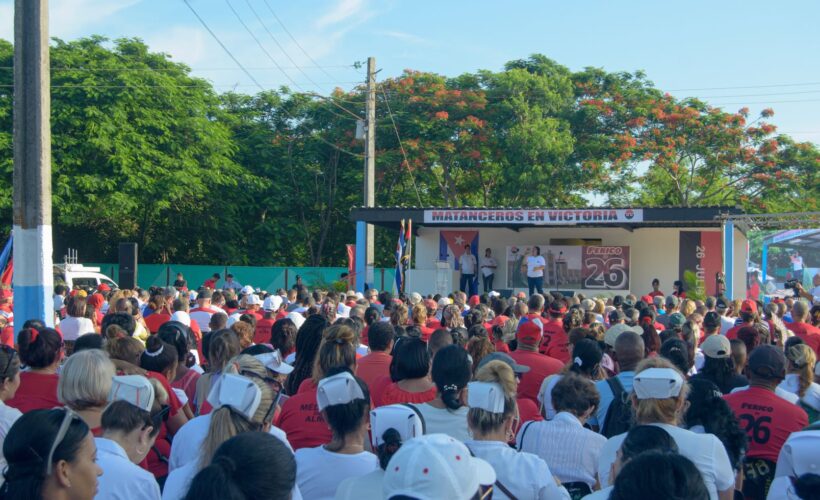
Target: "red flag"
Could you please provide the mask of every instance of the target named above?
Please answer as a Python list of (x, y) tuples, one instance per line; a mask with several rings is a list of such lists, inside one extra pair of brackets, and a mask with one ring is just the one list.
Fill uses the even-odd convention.
[(355, 251), (356, 245), (352, 244), (347, 244), (346, 247), (347, 251), (348, 265), (348, 286), (350, 290), (355, 289), (355, 268)]
[(0, 277), (0, 284), (4, 285), (11, 286), (12, 282), (13, 272), (13, 258), (10, 258), (7, 266)]

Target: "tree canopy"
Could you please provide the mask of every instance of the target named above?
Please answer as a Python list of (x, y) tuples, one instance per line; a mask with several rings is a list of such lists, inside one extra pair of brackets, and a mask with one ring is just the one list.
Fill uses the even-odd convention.
[[(293, 92), (285, 87), (248, 95), (235, 92), (217, 93), (209, 82), (192, 76), (191, 69), (149, 49), (141, 40), (94, 37), (67, 42), (56, 39), (51, 48), (53, 193), (55, 255), (74, 247), (87, 262), (114, 259), (118, 241), (138, 241), (143, 261), (242, 265), (340, 265), (355, 232), (348, 211), (362, 202), (363, 143), (355, 138), (356, 116), (364, 116), (365, 85), (321, 97)], [(677, 99), (656, 88), (644, 73), (611, 73), (595, 67), (574, 72), (540, 54), (507, 63), (501, 71), (482, 70), (452, 77), (412, 69), (378, 83), (377, 98), (377, 203), (382, 205), (585, 206), (589, 194), (603, 195), (612, 206), (682, 206), (731, 205), (754, 212), (816, 210), (820, 191), (820, 153), (813, 143), (801, 143), (777, 132), (771, 108), (753, 118), (746, 107), (732, 113), (695, 99)], [(0, 213), (10, 230), (12, 161), (12, 45), (0, 39)], [(389, 249), (395, 235), (376, 234)], [(378, 255), (385, 264), (391, 255)]]

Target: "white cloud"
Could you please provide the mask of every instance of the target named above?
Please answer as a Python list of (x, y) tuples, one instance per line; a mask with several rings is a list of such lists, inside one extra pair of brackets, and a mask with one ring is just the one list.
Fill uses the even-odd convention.
[(211, 39), (203, 29), (194, 27), (178, 25), (170, 27), (162, 32), (158, 32), (146, 37), (145, 41), (152, 51), (169, 53), (174, 61), (184, 63), (190, 66), (194, 66), (214, 55), (208, 46)]
[(365, 6), (365, 0), (339, 0), (332, 9), (317, 20), (315, 24), (317, 28), (324, 28), (331, 25), (337, 24), (361, 13)]
[(420, 45), (429, 45), (430, 41), (422, 37), (409, 33), (398, 31), (377, 31), (376, 34), (393, 38), (402, 41), (413, 44)]
[(63, 38), (70, 38), (88, 35), (89, 28), (98, 27), (99, 23), (125, 9), (141, 2), (143, 0), (51, 0), (49, 13), (50, 35)]

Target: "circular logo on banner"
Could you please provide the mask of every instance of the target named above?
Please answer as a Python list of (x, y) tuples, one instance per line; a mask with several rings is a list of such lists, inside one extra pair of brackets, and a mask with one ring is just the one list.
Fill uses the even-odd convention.
[(625, 213), (625, 217), (628, 219), (632, 219), (634, 216), (634, 212), (632, 209), (628, 209)]

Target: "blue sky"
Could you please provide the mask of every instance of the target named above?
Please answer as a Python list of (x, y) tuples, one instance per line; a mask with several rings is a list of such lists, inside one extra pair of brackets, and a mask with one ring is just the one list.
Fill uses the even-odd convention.
[[(266, 88), (297, 82), (303, 89), (325, 93), (336, 86), (347, 88), (364, 79), (364, 72), (348, 66), (371, 55), (376, 57), (381, 77), (398, 75), (405, 67), (451, 75), (482, 69), (499, 70), (506, 61), (541, 52), (574, 70), (593, 65), (611, 71), (643, 70), (661, 88), (679, 96), (697, 96), (733, 111), (747, 104), (754, 113), (767, 106), (775, 108), (774, 124), (799, 140), (820, 141), (820, 35), (816, 23), (820, 16), (820, 1), (806, 0), (776, 2), (751, 0), (611, 1), (361, 0), (189, 0), (222, 41)], [(68, 40), (93, 34), (142, 37), (154, 50), (167, 52), (222, 89), (257, 90), (203, 28), (181, 0), (51, 0), (51, 34)], [(0, 38), (11, 39), (13, 28), (13, 0), (0, 0)], [(230, 11), (231, 4), (274, 60), (289, 74), (290, 80), (281, 73)], [(290, 39), (267, 8), (274, 11), (299, 44)], [(266, 28), (285, 50), (279, 50)], [(256, 19), (248, 4), (260, 15), (262, 22)], [(313, 67), (313, 59), (323, 68)]]

